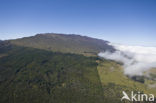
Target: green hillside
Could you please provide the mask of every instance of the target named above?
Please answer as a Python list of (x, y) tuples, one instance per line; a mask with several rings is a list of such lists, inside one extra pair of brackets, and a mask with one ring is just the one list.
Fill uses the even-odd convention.
[[(97, 63), (95, 62), (96, 58), (82, 56), (82, 55), (69, 54), (55, 53), (37, 49), (21, 47), (11, 46), (9, 44), (9, 51), (5, 47), (0, 49), (1, 51), (5, 51), (6, 56), (3, 56), (0, 58), (0, 103), (94, 103), (98, 102), (99, 103), (103, 103), (103, 96), (101, 83), (98, 74), (96, 67), (97, 67)], [(2, 55), (4, 54), (1, 52)]]
[(35, 36), (22, 38), (21, 39), (11, 40), (10, 42), (13, 44), (21, 46), (37, 48), (42, 49), (44, 49), (56, 52), (71, 53), (81, 54), (88, 55), (95, 55), (101, 51), (110, 50), (108, 51), (113, 51), (114, 49), (113, 47), (107, 44), (109, 42), (103, 40), (92, 38), (84, 36), (76, 35), (70, 35), (60, 34), (48, 33), (46, 34), (39, 34)]

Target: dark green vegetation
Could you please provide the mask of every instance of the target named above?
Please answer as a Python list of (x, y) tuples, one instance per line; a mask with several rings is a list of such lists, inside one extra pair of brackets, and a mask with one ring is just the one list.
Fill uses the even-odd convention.
[[(69, 54), (55, 53), (42, 50), (34, 49), (9, 45), (6, 47), (0, 48), (1, 54), (6, 54), (7, 56), (0, 57), (0, 103), (98, 103), (103, 103), (103, 97), (102, 88), (96, 67), (97, 67), (97, 63), (95, 62), (96, 58), (81, 56), (82, 55)], [(8, 50), (9, 47), (9, 52)]]
[[(132, 91), (150, 94), (151, 93), (156, 95), (156, 80), (154, 79), (156, 76), (154, 69), (149, 73), (152, 73), (151, 77), (147, 78), (141, 77), (137, 77), (129, 78), (123, 74), (122, 64), (107, 60), (102, 59), (97, 57), (97, 53), (100, 51), (106, 51), (104, 50), (114, 51), (113, 47), (109, 46), (106, 41), (86, 37), (71, 35), (67, 35), (47, 34), (45, 35), (41, 34), (36, 36), (13, 40), (0, 42), (0, 103), (121, 103), (122, 91), (126, 91), (128, 94)], [(130, 103), (129, 101), (125, 101), (122, 103)]]
[(81, 54), (88, 55), (95, 55), (101, 51), (109, 50), (110, 51), (114, 51), (114, 48), (106, 43), (108, 43), (108, 41), (92, 38), (84, 36), (76, 35), (72, 35), (56, 34), (48, 33), (46, 34), (39, 34), (35, 36), (23, 38), (21, 39), (13, 40), (9, 41), (14, 44), (27, 47), (31, 47), (35, 48), (44, 49), (56, 52), (71, 53)]

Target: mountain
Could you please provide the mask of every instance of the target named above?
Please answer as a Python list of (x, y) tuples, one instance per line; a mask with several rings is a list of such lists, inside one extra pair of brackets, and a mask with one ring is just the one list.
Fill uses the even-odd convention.
[(110, 50), (108, 51), (112, 51), (116, 50), (111, 46), (107, 44), (110, 42), (102, 40), (88, 37), (87, 36), (73, 35), (57, 34), (51, 33), (47, 33), (45, 34), (38, 34), (34, 36), (30, 37), (20, 38), (22, 39), (11, 40), (9, 41), (13, 44), (21, 46), (30, 47), (41, 49), (43, 49), (55, 52), (72, 53), (88, 55), (95, 55), (101, 51)]
[[(103, 43), (104, 46), (107, 46), (108, 50), (114, 50), (111, 46), (107, 45), (106, 41), (76, 35), (50, 34), (40, 34), (35, 36), (14, 40), (10, 40), (4, 41), (0, 43), (0, 103), (8, 103), (12, 102), (17, 103), (71, 103), (103, 103), (104, 101), (103, 90), (98, 73), (97, 68), (98, 63), (95, 61), (99, 59), (96, 57), (87, 57), (79, 54), (83, 54), (82, 50), (85, 50), (85, 47), (88, 51), (87, 52), (92, 53), (92, 52), (96, 53), (103, 49), (99, 49), (101, 45), (98, 43)], [(81, 52), (76, 49), (80, 48)], [(50, 47), (54, 49), (48, 49), (50, 45)], [(66, 49), (71, 51), (63, 51)], [(58, 53), (56, 50), (59, 48)], [(66, 44), (66, 48), (64, 47)], [(87, 43), (89, 44), (82, 44)]]
[[(134, 78), (130, 78), (125, 75), (124, 76), (122, 64), (117, 62), (100, 58), (96, 55), (98, 52), (107, 50), (112, 52), (115, 50), (113, 47), (109, 46), (107, 41), (105, 41), (88, 37), (75, 35), (53, 34), (37, 34), (39, 35), (13, 40), (9, 40), (0, 42), (0, 103), (64, 103), (121, 103), (122, 91), (125, 91), (130, 96), (131, 91), (143, 93), (152, 94), (156, 95), (156, 82), (155, 77), (154, 70), (151, 71), (153, 77), (147, 78), (136, 77)], [(129, 103), (131, 102), (126, 100), (122, 103)], [(150, 103), (148, 102), (139, 102), (142, 103)]]

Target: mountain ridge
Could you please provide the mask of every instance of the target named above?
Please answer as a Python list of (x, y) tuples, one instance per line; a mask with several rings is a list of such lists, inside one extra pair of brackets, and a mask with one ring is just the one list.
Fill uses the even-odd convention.
[(38, 34), (34, 36), (21, 38), (12, 40), (7, 40), (11, 43), (15, 45), (29, 47), (35, 47), (33, 48), (43, 49), (55, 52), (73, 53), (79, 54), (90, 55), (97, 55), (97, 53), (108, 50), (109, 51), (113, 51), (115, 50), (113, 46), (111, 46), (108, 44), (109, 42), (104, 40), (93, 38), (85, 36), (78, 35), (72, 34), (63, 34), (49, 33), (45, 33), (43, 34)]

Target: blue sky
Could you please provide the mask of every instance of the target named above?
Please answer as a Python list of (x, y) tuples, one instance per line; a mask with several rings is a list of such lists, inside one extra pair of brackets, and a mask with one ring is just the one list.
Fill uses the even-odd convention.
[(139, 45), (156, 46), (156, 0), (0, 0), (0, 39), (4, 40), (5, 39), (10, 39), (28, 36), (34, 35), (38, 33), (45, 33), (50, 32), (59, 33), (78, 34), (85, 35), (102, 39), (117, 43), (135, 45)]

